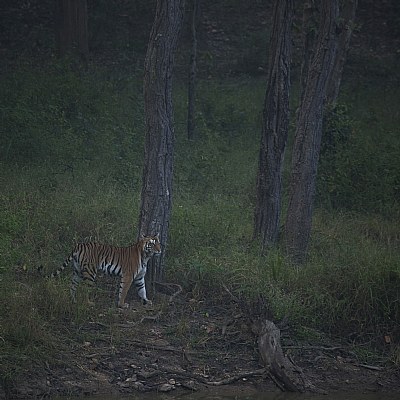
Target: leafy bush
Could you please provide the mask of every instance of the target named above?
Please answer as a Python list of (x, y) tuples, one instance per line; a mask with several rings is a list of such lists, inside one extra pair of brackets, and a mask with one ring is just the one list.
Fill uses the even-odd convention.
[(400, 143), (399, 136), (395, 133), (396, 129), (391, 122), (392, 116), (385, 116), (387, 110), (377, 109), (371, 109), (365, 119), (356, 121), (350, 117), (350, 110), (345, 105), (339, 105), (328, 113), (326, 117), (325, 128), (321, 149), (321, 153), (318, 176), (318, 200), (321, 205), (332, 209), (342, 209), (383, 213), (387, 215), (398, 212), (400, 187)]
[(4, 76), (0, 84), (0, 110), (2, 121), (0, 140), (1, 159), (8, 163), (16, 162), (21, 165), (49, 163), (54, 169), (73, 171), (77, 163), (86, 162), (94, 162), (98, 166), (111, 165), (116, 177), (132, 178), (137, 172), (142, 155), (143, 135), (143, 124), (141, 90), (137, 86), (137, 80), (125, 79), (122, 86), (118, 76), (107, 78), (101, 70), (93, 70), (89, 73), (75, 69), (67, 62), (63, 64), (57, 63), (40, 67), (25, 66)]

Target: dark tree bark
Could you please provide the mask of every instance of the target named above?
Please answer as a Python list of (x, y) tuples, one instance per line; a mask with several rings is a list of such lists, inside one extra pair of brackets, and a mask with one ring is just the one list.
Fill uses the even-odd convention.
[(191, 25), (192, 43), (191, 50), (189, 67), (188, 88), (188, 106), (187, 129), (188, 139), (193, 139), (195, 134), (195, 109), (196, 87), (197, 58), (197, 31), (198, 17), (200, 4), (200, 0), (192, 0), (192, 16)]
[(285, 227), (285, 243), (288, 253), (296, 263), (302, 263), (306, 255), (311, 231), (315, 186), (322, 131), (323, 110), (327, 93), (327, 89), (331, 76), (337, 53), (337, 40), (338, 0), (321, 0), (319, 28), (312, 57), (306, 72), (305, 85), (299, 109), (297, 115), (297, 121), (292, 158), (291, 176), (289, 190), (289, 199), (287, 217)]
[(338, 98), (342, 75), (347, 56), (348, 51), (352, 34), (354, 28), (356, 11), (358, 2), (358, 0), (341, 0), (340, 15), (338, 26), (339, 33), (338, 42), (338, 52), (329, 83), (327, 93), (327, 104), (335, 104)]
[(318, 29), (318, 0), (309, 0), (304, 3), (303, 10), (302, 30), (303, 38), (303, 57), (302, 61), (300, 82), (301, 86), (301, 99), (304, 94), (309, 66), (313, 55), (315, 43), (316, 36)]
[(155, 17), (151, 32), (145, 61), (144, 86), (145, 126), (146, 132), (144, 156), (144, 163), (139, 222), (139, 235), (160, 234), (160, 240), (162, 247), (162, 254), (149, 262), (146, 280), (151, 284), (155, 281), (162, 281), (164, 272), (164, 264), (172, 202), (172, 180), (173, 170), (174, 136), (172, 98), (172, 73), (174, 61), (174, 53), (176, 48), (183, 15), (182, 8), (182, 0), (157, 0)]
[(58, 49), (60, 56), (64, 56), (70, 53), (77, 53), (86, 63), (89, 51), (88, 46), (87, 9), (87, 0), (58, 0), (56, 14), (56, 30)]
[(268, 79), (263, 112), (263, 119), (257, 179), (257, 200), (255, 210), (254, 237), (261, 237), (263, 250), (276, 242), (278, 238), (281, 209), (282, 175), (282, 168), (285, 148), (288, 134), (289, 118), (290, 63), (291, 49), (291, 27), (293, 15), (293, 0), (275, 0), (272, 33), (269, 49), (270, 61), (269, 66)]

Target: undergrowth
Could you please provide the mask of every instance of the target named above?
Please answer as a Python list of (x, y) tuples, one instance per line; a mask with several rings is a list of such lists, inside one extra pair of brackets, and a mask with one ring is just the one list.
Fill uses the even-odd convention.
[[(400, 96), (398, 90), (380, 86), (349, 88), (340, 99), (344, 105), (332, 113), (321, 162), (321, 171), (310, 253), (307, 263), (298, 269), (292, 266), (279, 249), (272, 249), (267, 256), (260, 256), (258, 243), (251, 241), (261, 110), (265, 82), (259, 79), (239, 78), (224, 82), (208, 80), (199, 84), (196, 141), (188, 142), (185, 131), (186, 98), (184, 85), (178, 84), (175, 91), (176, 140), (174, 201), (167, 252), (167, 277), (201, 296), (218, 299), (218, 293), (227, 290), (235, 296), (249, 300), (262, 296), (268, 301), (276, 319), (287, 318), (297, 333), (314, 330), (344, 337), (357, 343), (368, 342), (388, 357), (390, 345), (393, 362), (399, 363), (400, 279), (400, 208), (398, 202), (400, 179), (399, 113), (394, 110)], [(125, 246), (135, 239), (139, 205), (143, 142), (143, 108), (139, 78), (114, 74), (96, 67), (90, 73), (55, 64), (44, 67), (20, 67), (1, 80), (0, 110), (2, 117), (0, 191), (0, 282), (1, 288), (0, 335), (1, 379), (9, 379), (26, 367), (28, 360), (43, 360), (57, 353), (62, 327), (67, 323), (77, 326), (92, 317), (90, 309), (83, 304), (73, 305), (68, 297), (68, 280), (48, 281), (35, 275), (36, 267), (42, 263), (48, 272), (61, 264), (75, 241), (91, 239)], [(72, 328), (65, 335), (72, 338), (77, 332)]]

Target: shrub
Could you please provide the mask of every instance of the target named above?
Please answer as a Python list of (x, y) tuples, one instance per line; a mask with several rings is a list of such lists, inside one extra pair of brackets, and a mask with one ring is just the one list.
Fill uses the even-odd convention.
[(400, 142), (390, 123), (383, 124), (381, 118), (379, 124), (371, 111), (369, 118), (370, 122), (360, 121), (356, 122), (350, 118), (350, 110), (345, 106), (339, 105), (328, 112), (326, 118), (318, 175), (317, 192), (318, 204), (331, 209), (343, 209), (370, 212), (378, 212), (388, 215), (398, 211), (398, 195), (400, 191), (400, 171), (397, 167), (400, 163)]

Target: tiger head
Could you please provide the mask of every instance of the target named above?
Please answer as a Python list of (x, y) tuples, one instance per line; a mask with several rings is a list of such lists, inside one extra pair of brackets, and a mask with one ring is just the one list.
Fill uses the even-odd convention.
[(143, 251), (146, 258), (149, 258), (155, 254), (160, 254), (161, 252), (161, 245), (159, 239), (159, 234), (158, 234), (154, 236), (144, 236), (142, 235), (139, 242), (140, 242), (142, 250)]

